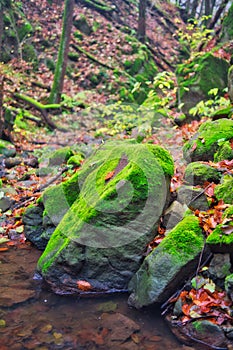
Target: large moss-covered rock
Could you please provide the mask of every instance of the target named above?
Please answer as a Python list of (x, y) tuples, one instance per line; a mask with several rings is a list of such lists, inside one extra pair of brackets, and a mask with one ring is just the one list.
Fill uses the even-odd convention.
[(229, 65), (227, 61), (223, 59), (214, 56), (210, 53), (206, 53), (196, 57), (189, 63), (185, 62), (185, 63), (178, 66), (176, 73), (178, 78), (179, 90), (179, 97), (180, 101), (183, 105), (182, 109), (185, 114), (188, 114), (190, 109), (196, 105), (199, 101), (209, 99), (208, 93), (212, 88), (217, 88), (221, 91), (223, 89), (227, 86), (227, 76)]
[(137, 308), (140, 308), (157, 302), (160, 303), (166, 301), (195, 270), (197, 266), (199, 256), (204, 246), (204, 238), (197, 218), (193, 216), (188, 216), (183, 219), (163, 240), (158, 247), (151, 252), (145, 259), (142, 265), (129, 283), (129, 288), (132, 293), (129, 298), (129, 304)]
[(222, 27), (222, 35), (221, 40), (225, 42), (229, 41), (233, 39), (233, 24), (232, 20), (233, 14), (233, 4), (232, 4), (226, 16), (225, 15), (223, 20)]
[(184, 175), (185, 182), (194, 186), (198, 185), (202, 185), (206, 182), (210, 182), (219, 183), (221, 176), (220, 172), (216, 169), (207, 164), (206, 164), (199, 162), (193, 162), (188, 164), (185, 170), (185, 177)]
[(202, 124), (197, 132), (190, 140), (186, 142), (183, 149), (184, 157), (188, 162), (192, 162), (196, 161), (201, 160), (205, 161), (214, 160), (214, 155), (217, 150), (221, 147), (222, 141), (231, 140), (233, 137), (233, 120), (224, 118), (214, 121), (208, 121)]
[[(74, 195), (69, 205), (67, 195), (63, 194), (63, 202), (70, 207), (52, 235), (47, 246), (38, 263), (38, 270), (55, 291), (59, 293), (83, 293), (86, 288), (93, 292), (99, 291), (101, 292), (127, 289), (128, 282), (132, 276), (139, 268), (142, 256), (147, 244), (154, 236), (158, 221), (167, 202), (169, 195), (169, 187), (170, 177), (173, 173), (173, 161), (169, 153), (159, 146), (147, 144), (138, 144), (133, 141), (109, 142), (104, 145), (84, 163), (81, 171), (76, 174), (76, 198), (73, 203)], [(46, 215), (54, 214), (53, 208), (45, 203)], [(74, 182), (74, 178), (70, 180)]]

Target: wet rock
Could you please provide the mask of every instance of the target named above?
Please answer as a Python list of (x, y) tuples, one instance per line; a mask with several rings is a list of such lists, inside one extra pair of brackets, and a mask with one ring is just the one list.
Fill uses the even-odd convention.
[(172, 331), (181, 342), (187, 345), (192, 346), (198, 346), (198, 349), (202, 350), (213, 349), (227, 349), (228, 341), (221, 327), (207, 320), (195, 321), (181, 326), (177, 322), (173, 321), (167, 317), (167, 320), (170, 326)]
[(190, 216), (185, 218), (175, 227), (170, 231), (157, 248), (152, 251), (145, 259), (139, 269), (133, 277), (129, 284), (129, 289), (131, 292), (129, 299), (129, 305), (139, 308), (155, 303), (161, 303), (166, 301), (182, 284), (193, 272), (195, 272), (197, 262), (204, 245), (204, 238), (197, 218), (193, 216)]
[(102, 326), (103, 326), (111, 330), (110, 339), (108, 340), (108, 344), (114, 344), (114, 342), (120, 342), (122, 343), (128, 339), (131, 335), (140, 330), (140, 326), (134, 321), (128, 317), (120, 313), (110, 314), (106, 313), (101, 316), (101, 320)]
[[(47, 190), (42, 197), (46, 213), (54, 223), (56, 218), (62, 210), (66, 212), (50, 239), (48, 244), (38, 263), (38, 270), (56, 293), (85, 294), (84, 282), (90, 286), (87, 292), (91, 293), (111, 291), (121, 291), (126, 290), (130, 279), (140, 266), (142, 256), (148, 242), (153, 238), (160, 217), (169, 200), (170, 194), (169, 189), (170, 177), (173, 172), (173, 162), (169, 153), (159, 146), (147, 144), (137, 144), (134, 140), (128, 141), (108, 142), (83, 164), (82, 170), (78, 172), (68, 181), (60, 185)], [(80, 279), (82, 283), (77, 283)]]
[(193, 210), (199, 209), (197, 210), (205, 211), (209, 209), (209, 205), (203, 189), (197, 188), (193, 188), (192, 186), (188, 186), (182, 185), (182, 186), (178, 188), (177, 194), (178, 194), (177, 200), (182, 204), (186, 204), (188, 208), (189, 208)]
[(24, 227), (25, 237), (30, 241), (39, 249), (44, 250), (48, 242), (48, 238), (47, 240), (43, 235), (44, 231), (44, 227), (42, 226), (43, 222), (43, 208), (40, 206), (35, 206), (31, 207), (29, 206), (26, 210), (23, 216), (23, 221)]

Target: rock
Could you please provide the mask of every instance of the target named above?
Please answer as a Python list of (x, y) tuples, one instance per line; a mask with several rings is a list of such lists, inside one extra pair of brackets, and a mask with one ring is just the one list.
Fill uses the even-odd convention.
[(4, 155), (6, 157), (14, 157), (16, 154), (16, 150), (14, 145), (7, 141), (0, 139), (0, 154)]
[(182, 219), (184, 215), (187, 208), (187, 207), (183, 205), (179, 202), (178, 201), (174, 201), (165, 212), (163, 218), (163, 224), (166, 228), (166, 230), (170, 230), (171, 229), (179, 223)]
[(84, 155), (81, 153), (77, 154), (76, 154), (70, 157), (68, 160), (67, 164), (69, 165), (80, 166), (82, 163), (84, 159)]
[(42, 235), (44, 231), (44, 229), (42, 225), (43, 221), (43, 208), (40, 206), (29, 206), (25, 211), (23, 218), (24, 229), (25, 237), (34, 244), (37, 248), (43, 250), (46, 246), (49, 239), (45, 239)]
[(230, 274), (231, 264), (230, 259), (230, 255), (228, 254), (214, 254), (209, 266), (209, 271), (210, 275), (212, 278), (225, 279), (226, 276)]
[(198, 185), (202, 185), (206, 182), (210, 182), (219, 183), (221, 177), (221, 173), (215, 168), (211, 167), (210, 165), (199, 162), (193, 162), (188, 164), (185, 170), (184, 179), (187, 184), (195, 186)]
[(62, 205), (68, 210), (52, 235), (47, 246), (38, 263), (38, 270), (56, 293), (85, 294), (84, 286), (89, 285), (89, 293), (126, 290), (130, 279), (140, 266), (142, 255), (146, 248), (147, 243), (153, 238), (160, 217), (168, 202), (170, 195), (169, 189), (170, 179), (174, 168), (173, 161), (169, 153), (159, 146), (148, 144), (137, 144), (134, 140), (107, 142), (83, 164), (82, 170), (76, 173), (71, 179), (59, 186), (50, 189), (56, 197), (49, 197), (47, 192), (43, 197), (46, 214), (54, 221), (54, 215), (58, 213)]
[(182, 204), (186, 204), (188, 208), (189, 208), (193, 210), (199, 209), (197, 210), (205, 211), (209, 209), (209, 205), (206, 197), (205, 194), (202, 189), (198, 188), (194, 188), (191, 186), (187, 186), (183, 185), (178, 188), (177, 193), (178, 195), (177, 200)]
[(156, 249), (155, 249), (146, 257), (141, 266), (132, 279), (129, 284), (129, 289), (131, 292), (129, 299), (129, 304), (137, 308), (140, 308), (155, 303), (161, 303), (167, 300), (195, 270), (198, 259), (204, 245), (204, 238), (197, 218), (193, 216), (190, 216), (183, 219), (163, 240)]
[(228, 13), (224, 16), (222, 25), (222, 29), (221, 33), (222, 33), (221, 37), (221, 41), (226, 42), (228, 42), (232, 40), (233, 38), (233, 25), (232, 21), (233, 11), (233, 4), (231, 4), (230, 9), (229, 7)]
[(202, 160), (203, 161), (207, 161), (214, 160), (215, 153), (219, 150), (220, 146), (220, 141), (222, 140), (226, 141), (233, 138), (233, 120), (231, 119), (222, 118), (218, 120), (212, 121), (208, 121), (204, 123), (200, 126), (198, 131), (190, 140), (186, 142), (183, 148), (184, 157), (187, 162), (193, 162)]
[(233, 302), (233, 274), (230, 274), (226, 277), (225, 282), (225, 289), (227, 293), (227, 294)]
[(207, 320), (200, 320), (188, 323), (181, 326), (175, 322), (168, 320), (170, 326), (172, 331), (181, 342), (187, 345), (192, 346), (198, 346), (198, 349), (204, 349), (202, 350), (213, 349), (227, 349), (228, 341), (221, 327)]
[(5, 160), (5, 164), (6, 168), (8, 168), (9, 169), (14, 167), (22, 163), (22, 159), (18, 157), (13, 157), (15, 158), (9, 157)]
[(67, 146), (59, 149), (53, 152), (49, 157), (49, 161), (48, 166), (59, 166), (62, 164), (67, 162), (70, 157), (74, 155), (74, 154), (70, 147)]
[(12, 205), (12, 201), (9, 197), (5, 196), (4, 196), (0, 198), (0, 213), (1, 211), (3, 212), (8, 211), (6, 210), (10, 209), (11, 205)]
[(182, 113), (190, 115), (189, 111), (193, 107), (199, 102), (203, 100), (208, 100), (209, 98), (208, 92), (212, 89), (218, 87), (220, 91), (227, 86), (227, 76), (229, 65), (227, 61), (223, 59), (219, 58), (215, 56), (210, 53), (204, 53), (204, 54), (196, 56), (196, 58), (192, 59), (189, 64), (185, 63), (178, 66), (176, 73), (178, 81), (180, 102), (184, 104), (182, 108)]
[(78, 17), (80, 18), (75, 18), (74, 22), (73, 23), (75, 27), (83, 33), (87, 35), (90, 35), (93, 31), (92, 27), (88, 24), (86, 17), (82, 14)]
[(207, 237), (206, 241), (207, 247), (208, 245), (212, 252), (217, 253), (233, 253), (233, 221), (227, 225), (220, 224), (216, 226), (216, 227), (211, 234)]
[(132, 334), (139, 331), (140, 330), (140, 326), (135, 322), (121, 313), (116, 313), (112, 314), (104, 313), (101, 318), (101, 322), (103, 326), (109, 328), (111, 331), (110, 337), (110, 341), (113, 345), (115, 341), (116, 342), (120, 341), (122, 343), (128, 339), (129, 339)]
[(223, 200), (225, 204), (233, 204), (233, 176), (225, 176), (223, 179), (223, 183), (215, 187), (214, 193), (217, 199), (220, 200), (222, 199)]
[(233, 150), (229, 141), (225, 141), (221, 145), (220, 144), (218, 149), (214, 155), (214, 162), (220, 162), (222, 160), (232, 160), (233, 158)]

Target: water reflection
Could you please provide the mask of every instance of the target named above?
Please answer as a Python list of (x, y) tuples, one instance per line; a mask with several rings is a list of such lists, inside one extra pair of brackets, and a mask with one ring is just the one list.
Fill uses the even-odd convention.
[(0, 313), (0, 350), (22, 350), (26, 349), (41, 350), (71, 349), (84, 350), (162, 350), (166, 349), (179, 350), (184, 347), (173, 337), (161, 317), (158, 309), (154, 307), (140, 311), (127, 307), (127, 295), (118, 295), (94, 298), (61, 297), (42, 289), (39, 281), (33, 280), (34, 271), (39, 252), (29, 247), (27, 249), (15, 249), (2, 253), (0, 257), (1, 267), (0, 279), (1, 287), (0, 300), (1, 304)]

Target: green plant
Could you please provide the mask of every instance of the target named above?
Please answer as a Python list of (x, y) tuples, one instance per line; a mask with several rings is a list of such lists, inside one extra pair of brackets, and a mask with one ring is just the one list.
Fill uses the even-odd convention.
[(231, 106), (230, 100), (229, 99), (222, 96), (219, 96), (219, 92), (218, 88), (214, 88), (209, 91), (208, 94), (210, 97), (210, 99), (206, 101), (201, 101), (194, 107), (189, 110), (189, 113), (194, 116), (209, 116), (221, 108), (226, 108)]
[(180, 27), (177, 31), (176, 33), (179, 39), (181, 46), (189, 49), (191, 58), (194, 55), (198, 55), (199, 47), (205, 44), (209, 41), (209, 36), (213, 34), (214, 32), (213, 30), (209, 29), (206, 27), (206, 23), (209, 18), (209, 16), (202, 16), (200, 20), (194, 19), (191, 20), (188, 24), (185, 29), (185, 31)]

